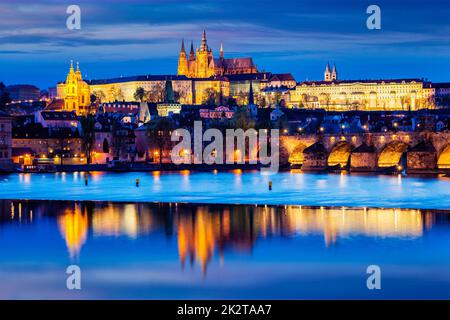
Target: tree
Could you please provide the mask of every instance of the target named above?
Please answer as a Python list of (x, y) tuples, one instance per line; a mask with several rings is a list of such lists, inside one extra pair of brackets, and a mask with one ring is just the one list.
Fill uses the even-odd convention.
[(279, 91), (275, 92), (275, 94), (274, 101), (276, 105), (280, 105), (279, 104), (281, 100), (282, 93)]
[(149, 139), (149, 144), (154, 145), (158, 148), (159, 156), (159, 164), (162, 164), (163, 155), (165, 150), (168, 149), (171, 143), (171, 135), (173, 130), (175, 126), (172, 119), (165, 117), (161, 118), (157, 118), (149, 123), (147, 127), (147, 135)]
[(235, 113), (234, 112), (233, 120), (234, 128), (237, 129), (242, 129), (245, 131), (251, 128), (255, 128), (255, 121), (251, 118), (249, 117), (248, 113), (247, 108), (243, 107), (238, 107)]
[(203, 105), (208, 106), (217, 106), (220, 102), (220, 94), (213, 88), (206, 88), (203, 94)]
[(248, 103), (248, 93), (246, 92), (240, 91), (237, 95), (237, 103), (240, 105), (247, 105)]
[(99, 90), (100, 91), (93, 91), (92, 94), (96, 96), (96, 101), (98, 101), (100, 103), (104, 101), (105, 101), (106, 97), (105, 93), (103, 91)]
[(110, 101), (122, 101), (123, 99), (123, 94), (121, 88), (118, 87), (114, 85), (110, 88), (109, 93)]
[(259, 94), (261, 95), (258, 95), (257, 99), (257, 103), (260, 108), (266, 108), (267, 105), (266, 100), (264, 96), (265, 95)]
[(229, 97), (226, 101), (226, 105), (229, 107), (233, 107), (237, 105), (237, 103), (236, 99), (232, 98), (234, 97)]
[(427, 96), (429, 97), (424, 98), (424, 108), (428, 110), (430, 109), (434, 109), (436, 108), (435, 97), (434, 95)]
[(80, 118), (81, 127), (83, 132), (82, 139), (82, 148), (87, 160), (88, 168), (92, 158), (92, 153), (94, 148), (95, 142), (95, 119), (93, 115), (89, 114), (87, 114), (87, 115)]
[(138, 87), (135, 92), (134, 94), (134, 98), (136, 101), (143, 102), (145, 95), (146, 97), (146, 93), (144, 89), (145, 88), (139, 87)]
[(147, 91), (146, 96), (147, 102), (155, 102), (153, 103), (162, 102), (164, 99), (164, 91), (165, 87), (163, 83), (157, 83), (156, 85), (152, 87), (150, 91)]
[(95, 104), (97, 101), (97, 96), (95, 94), (91, 94), (90, 97), (90, 104), (88, 108), (88, 114), (91, 114), (92, 112), (92, 107), (96, 105)]

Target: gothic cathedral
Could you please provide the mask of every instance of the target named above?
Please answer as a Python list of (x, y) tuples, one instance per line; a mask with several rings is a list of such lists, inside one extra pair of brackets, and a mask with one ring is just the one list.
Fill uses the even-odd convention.
[(209, 78), (215, 76), (222, 76), (234, 74), (250, 74), (258, 72), (252, 58), (234, 58), (228, 59), (224, 58), (223, 44), (221, 45), (220, 52), (220, 58), (214, 58), (213, 55), (212, 50), (207, 43), (206, 33), (204, 30), (202, 37), (200, 49), (194, 50), (194, 44), (191, 42), (190, 52), (188, 57), (185, 50), (184, 40), (182, 41), (178, 64), (178, 75), (183, 75), (192, 78)]

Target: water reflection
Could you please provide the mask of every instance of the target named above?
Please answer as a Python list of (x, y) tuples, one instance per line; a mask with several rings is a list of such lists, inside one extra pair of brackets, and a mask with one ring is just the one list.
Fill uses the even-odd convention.
[(215, 255), (223, 262), (225, 252), (241, 252), (249, 255), (256, 244), (270, 238), (288, 238), (314, 236), (321, 236), (324, 247), (331, 248), (341, 240), (360, 236), (381, 238), (414, 239), (423, 237), (426, 232), (442, 221), (449, 223), (450, 212), (442, 212), (438, 215), (432, 211), (391, 209), (353, 208), (336, 208), (289, 206), (252, 206), (165, 204), (148, 204), (93, 202), (62, 202), (8, 201), (0, 201), (0, 233), (5, 226), (25, 223), (33, 225), (44, 219), (53, 220), (67, 246), (68, 255), (72, 259), (78, 259), (82, 254), (82, 248), (95, 238), (110, 237), (125, 237), (132, 240), (163, 231), (166, 237), (176, 239), (179, 262), (182, 268), (198, 265), (204, 274)]
[(79, 256), (81, 248), (86, 241), (89, 227), (88, 222), (88, 217), (85, 211), (82, 213), (79, 205), (75, 205), (74, 209), (66, 208), (63, 213), (59, 216), (57, 218), (59, 229), (65, 241), (71, 258), (75, 258)]

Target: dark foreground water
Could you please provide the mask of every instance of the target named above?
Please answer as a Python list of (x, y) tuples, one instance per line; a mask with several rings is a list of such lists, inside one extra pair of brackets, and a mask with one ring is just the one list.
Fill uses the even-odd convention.
[[(213, 299), (316, 298), (450, 298), (450, 211), (382, 209), (318, 208), (294, 206), (257, 206), (130, 203), (51, 201), (18, 201), (0, 200), (0, 298), (81, 298), (85, 299), (116, 298), (184, 299), (205, 298)], [(80, 265), (82, 289), (78, 291), (66, 290), (66, 267), (72, 264)], [(381, 290), (375, 291), (368, 290), (366, 269), (370, 265), (378, 265), (381, 269)]]
[[(377, 175), (337, 174), (307, 174), (299, 172), (283, 172), (273, 175), (263, 175), (259, 171), (249, 172), (236, 171), (215, 173), (182, 171), (175, 173), (106, 173), (94, 172), (89, 175), (89, 185), (85, 187), (85, 173), (31, 174), (16, 174), (0, 176), (0, 199), (75, 200), (129, 201), (146, 202), (179, 202), (202, 203), (251, 204), (288, 204), (322, 206), (349, 206), (395, 208), (450, 209), (450, 178), (440, 177), (424, 177)], [(269, 181), (273, 182), (273, 191), (268, 190)], [(135, 187), (136, 179), (140, 179), (140, 188)]]

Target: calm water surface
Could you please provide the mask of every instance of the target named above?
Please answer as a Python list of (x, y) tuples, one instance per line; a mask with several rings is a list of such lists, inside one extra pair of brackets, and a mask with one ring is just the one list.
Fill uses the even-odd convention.
[[(90, 173), (89, 178), (89, 186), (85, 186), (83, 173), (31, 174), (17, 174), (0, 176), (0, 199), (88, 200), (158, 202), (222, 203), (229, 204), (288, 204), (320, 206), (346, 206), (396, 208), (450, 209), (450, 178), (434, 177), (429, 178), (381, 175), (329, 174), (308, 174), (296, 172), (282, 172), (271, 176), (263, 175), (258, 171), (245, 173), (240, 171), (213, 173), (183, 171), (178, 173)], [(268, 190), (268, 181), (273, 181), (273, 191)], [(136, 189), (135, 180), (140, 178), (140, 187)]]
[[(339, 208), (288, 206), (205, 205), (55, 201), (18, 201), (0, 200), (0, 298), (57, 298), (96, 299), (100, 298), (175, 299), (214, 298), (220, 299), (261, 298), (370, 298), (450, 298), (450, 211), (438, 211), (401, 209)], [(65, 268), (71, 264), (78, 264), (82, 271), (82, 291), (67, 291)], [(373, 264), (380, 265), (382, 272), (382, 291), (369, 291), (366, 287), (366, 267)], [(29, 185), (44, 186), (40, 179), (47, 179), (51, 193), (58, 194), (56, 184), (61, 185), (62, 177), (50, 176), (32, 176)], [(46, 191), (35, 187), (37, 192), (42, 196)], [(26, 182), (9, 181), (12, 186)], [(174, 193), (181, 193), (184, 187), (180, 186)], [(68, 174), (66, 180), (73, 181)], [(94, 184), (94, 190), (101, 187)], [(111, 194), (119, 195), (112, 189)]]
[[(86, 187), (84, 173), (0, 175), (0, 210), (0, 298), (69, 298), (96, 299), (100, 298), (177, 299), (354, 298), (450, 298), (450, 210), (450, 179), (441, 177), (429, 178), (418, 177), (333, 174), (306, 174), (286, 171), (269, 177), (256, 172), (233, 172), (205, 173), (184, 171), (177, 173), (91, 173)], [(72, 264), (80, 265), (82, 272), (82, 291), (66, 290), (66, 267)], [(382, 269), (382, 291), (368, 291), (366, 268), (374, 263)], [(273, 181), (273, 191), (268, 190), (268, 181)], [(136, 179), (140, 179), (140, 188), (135, 187)]]

